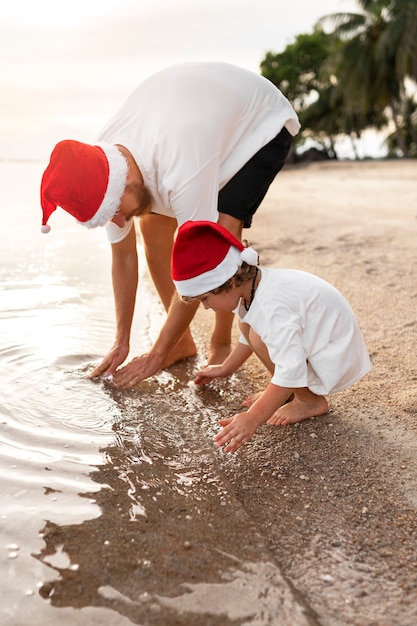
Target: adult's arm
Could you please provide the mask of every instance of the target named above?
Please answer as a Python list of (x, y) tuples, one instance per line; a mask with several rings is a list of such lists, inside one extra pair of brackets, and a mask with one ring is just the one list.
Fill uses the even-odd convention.
[(194, 316), (199, 305), (199, 301), (188, 303), (183, 302), (176, 293), (174, 295), (167, 316), (166, 320), (157, 338), (149, 352), (135, 358), (124, 367), (117, 371), (113, 378), (113, 384), (119, 388), (128, 388), (157, 373), (169, 364), (171, 352), (189, 326)]
[(114, 344), (103, 360), (88, 377), (92, 378), (102, 375), (114, 374), (117, 368), (126, 358), (129, 352), (130, 342), (130, 335), (134, 311), (138, 281), (138, 259), (135, 228), (133, 227), (125, 238), (121, 241), (112, 245), (112, 280), (115, 306), (116, 326), (116, 332)]

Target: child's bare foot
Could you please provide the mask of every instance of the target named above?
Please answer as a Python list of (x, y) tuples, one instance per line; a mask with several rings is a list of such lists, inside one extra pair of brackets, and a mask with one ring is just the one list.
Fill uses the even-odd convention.
[(260, 396), (263, 392), (262, 391), (249, 395), (246, 399), (242, 401), (242, 406), (247, 407), (249, 407), (253, 405), (254, 403)]
[(193, 339), (190, 333), (185, 333), (183, 337), (178, 342), (175, 346), (169, 353), (164, 361), (163, 368), (167, 368), (177, 362), (183, 360), (187, 358), (194, 357), (197, 353), (197, 349)]
[(314, 396), (313, 393), (311, 398), (307, 400), (303, 400), (296, 396), (289, 402), (285, 404), (277, 410), (267, 422), (268, 424), (275, 425), (285, 425), (297, 423), (316, 416), (322, 415), (328, 412), (328, 403), (325, 397), (321, 396)]

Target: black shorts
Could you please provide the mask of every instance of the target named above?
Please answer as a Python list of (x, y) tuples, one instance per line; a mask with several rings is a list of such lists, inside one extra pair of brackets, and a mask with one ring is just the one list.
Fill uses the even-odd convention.
[(245, 228), (250, 228), (252, 221), (252, 217), (261, 203), (275, 177), (282, 168), (291, 146), (292, 136), (284, 126), (279, 134), (256, 153), (231, 179), (219, 193), (218, 198), (218, 212), (227, 214), (242, 221)]

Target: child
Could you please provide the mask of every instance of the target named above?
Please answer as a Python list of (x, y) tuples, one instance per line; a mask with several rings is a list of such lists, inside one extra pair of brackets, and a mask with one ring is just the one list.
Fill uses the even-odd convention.
[(238, 344), (222, 364), (209, 366), (197, 372), (195, 382), (200, 385), (206, 384), (215, 378), (229, 376), (254, 352), (271, 373), (271, 382), (261, 394), (247, 401), (248, 410), (218, 422), (223, 428), (214, 438), (217, 446), (224, 446), (224, 452), (233, 452), (250, 439), (261, 423), (286, 425), (324, 414), (329, 410), (325, 396), (341, 390), (353, 384), (371, 370), (371, 362), (359, 326), (347, 301), (333, 286), (316, 276), (299, 270), (258, 267), (258, 256), (253, 248), (247, 248), (227, 230), (218, 224), (205, 221), (187, 222), (180, 227), (173, 249), (171, 267), (173, 280), (180, 296), (187, 301), (196, 299), (215, 311), (234, 311), (238, 316), (241, 336)]

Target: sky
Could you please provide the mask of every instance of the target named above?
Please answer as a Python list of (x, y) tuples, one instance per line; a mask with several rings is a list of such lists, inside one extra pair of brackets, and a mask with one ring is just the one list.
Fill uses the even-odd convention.
[(259, 73), (260, 63), (267, 51), (280, 52), (301, 33), (311, 32), (318, 19), (330, 13), (356, 11), (358, 6), (355, 0), (230, 0), (70, 0), (65, 3), (54, 0), (16, 0), (2, 4), (0, 12), (0, 159), (34, 159), (47, 161), (55, 143), (66, 137), (92, 143), (104, 124), (116, 111), (137, 84), (156, 71), (178, 62), (214, 60), (233, 63)]

